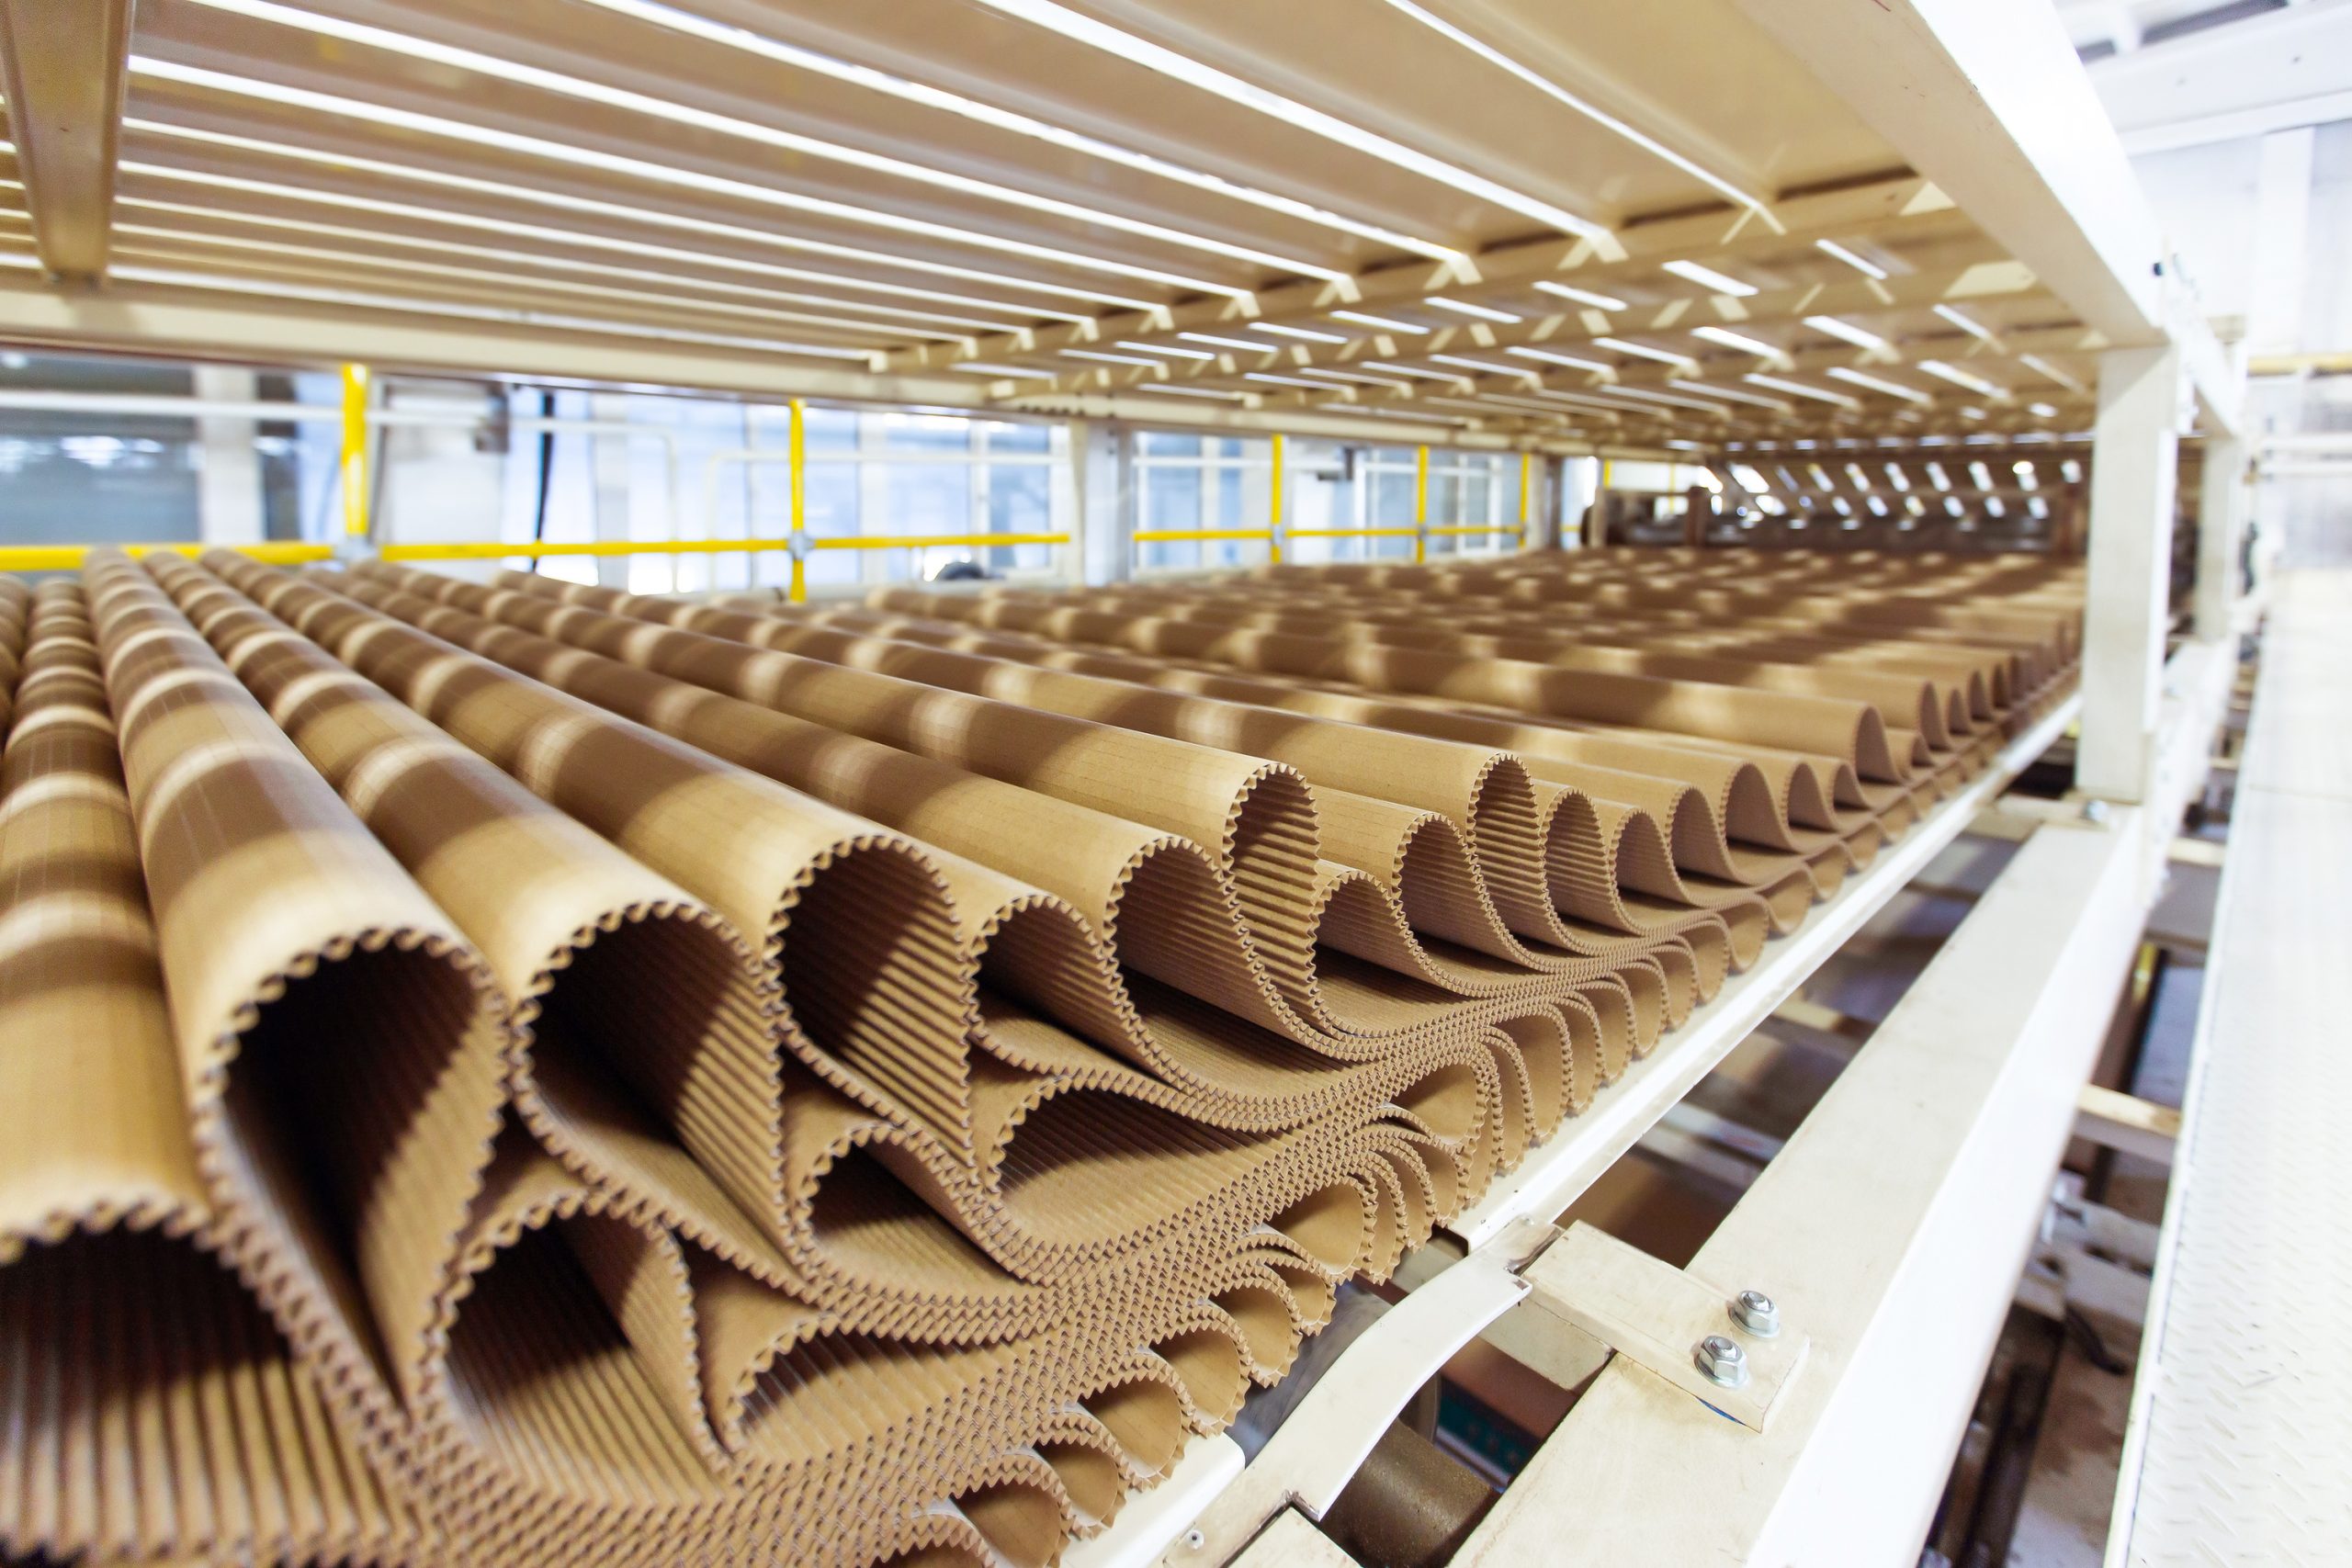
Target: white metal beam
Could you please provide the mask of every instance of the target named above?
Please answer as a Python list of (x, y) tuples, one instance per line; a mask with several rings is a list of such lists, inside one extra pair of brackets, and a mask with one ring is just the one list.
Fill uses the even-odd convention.
[(2177, 484), (2177, 434), (2182, 420), (2184, 387), (2179, 352), (2168, 347), (2112, 350), (2102, 358), (2091, 482), (2088, 580), (2083, 667), (2084, 712), (2076, 767), (2078, 787), (2095, 796), (2126, 804), (2144, 800), (2154, 782)]
[(1454, 262), (1415, 262), (1387, 266), (1337, 281), (1281, 284), (1243, 299), (1213, 298), (1082, 323), (980, 338), (959, 345), (928, 345), (898, 352), (892, 363), (908, 369), (933, 367), (962, 358), (982, 359), (1101, 345), (1122, 338), (1158, 341), (1182, 330), (1229, 331), (1254, 321), (1290, 321), (1340, 309), (1371, 310), (1440, 294), (1457, 298), (1531, 284), (1542, 277), (1597, 288), (1629, 276), (1649, 276), (1666, 260), (1717, 257), (1756, 247), (1783, 249), (1819, 238), (1853, 239), (1927, 221), (1951, 211), (1951, 199), (1927, 181), (1905, 175), (1792, 197), (1772, 208), (1773, 224), (1747, 209), (1705, 212), (1644, 222), (1615, 237), (1552, 239), (1497, 246)]
[(1739, 7), (1805, 63), (1830, 92), (1840, 97), (2091, 325), (2118, 344), (2149, 344), (2161, 331), (2156, 267), (2163, 254), (2155, 220), (2053, 7), (2041, 0), (1878, 0), (1870, 5), (1826, 6), (1815, 0), (1737, 0)]
[(1765, 1290), (1813, 1338), (1813, 1358), (1769, 1430), (1758, 1434), (1723, 1418), (1621, 1357), (1603, 1371), (1454, 1558), (1464, 1568), (1540, 1560), (1780, 1564), (1907, 1562), (1916, 1555), (2045, 1201), (2048, 1179), (2073, 1124), (2076, 1097), (2131, 955), (2144, 904), (2134, 853), (2138, 812), (2126, 809), (2105, 830), (2038, 832), (1690, 1265), (1696, 1275)]
[(2343, 0), (2311, 1), (2165, 39), (2138, 51), (2092, 62), (2088, 74), (2130, 153), (2136, 155), (2352, 117), (2352, 5)]
[(0, 0), (0, 64), (4, 64), (8, 117), (38, 251), (44, 268), (63, 278), (91, 278), (104, 274), (107, 254), (131, 13), (130, 0)]

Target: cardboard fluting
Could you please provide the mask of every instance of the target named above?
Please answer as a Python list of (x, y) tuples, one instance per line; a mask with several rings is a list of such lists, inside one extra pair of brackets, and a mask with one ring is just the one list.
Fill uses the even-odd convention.
[(2058, 695), (2075, 666), (2082, 585), (2071, 570), (2020, 559), (1586, 553), (1427, 567), (1371, 562), (1101, 591), (884, 589), (863, 607), (650, 598), (510, 572), (485, 585), (376, 563), (298, 576), (236, 557), (94, 558), (80, 577), (0, 592), (0, 1100), (15, 1119), (0, 1148), (0, 1551), (107, 1562), (1049, 1563), (1288, 1369), (1351, 1277), (1379, 1277), (1572, 1115)]

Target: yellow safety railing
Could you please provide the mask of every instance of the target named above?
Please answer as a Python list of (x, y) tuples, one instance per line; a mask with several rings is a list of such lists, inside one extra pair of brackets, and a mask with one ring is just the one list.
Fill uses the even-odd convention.
[(625, 557), (647, 554), (707, 554), (784, 551), (793, 547), (789, 538), (750, 538), (682, 541), (481, 541), (387, 544), (376, 553), (386, 561), (475, 560), (519, 558), (535, 559), (561, 557)]
[[(788, 432), (789, 520), (792, 537), (797, 540), (806, 539), (806, 454), (805, 409), (802, 400), (793, 398), (790, 401)], [(795, 550), (791, 560), (788, 596), (791, 603), (804, 603), (808, 594), (804, 550)]]
[(1284, 437), (1277, 432), (1271, 439), (1271, 474), (1269, 541), (1271, 563), (1280, 565), (1283, 558), (1281, 537), (1284, 509)]
[[(44, 571), (78, 570), (93, 551), (116, 548), (134, 557), (151, 554), (173, 554), (193, 558), (217, 547), (197, 542), (142, 542), (116, 545), (40, 545), (0, 547), (0, 571)], [(274, 542), (232, 547), (240, 553), (267, 564), (287, 565), (312, 563), (334, 558), (334, 547), (322, 544)]]
[(1071, 536), (1066, 533), (988, 534), (891, 536), (868, 536), (808, 538), (808, 547), (812, 551), (860, 550), (907, 547), (914, 548), (952, 547), (1008, 547), (1022, 545), (1066, 545)]
[(340, 471), (345, 535), (352, 538), (366, 538), (369, 532), (369, 486), (368, 471), (368, 412), (370, 375), (366, 366), (349, 362), (342, 367), (342, 444)]
[(1416, 447), (1414, 543), (1413, 558), (1417, 564), (1424, 562), (1426, 555), (1425, 536), (1427, 529), (1429, 465), (1429, 447), (1425, 445)]
[[(387, 544), (375, 553), (379, 558), (393, 562), (582, 557), (750, 553), (791, 551), (796, 542), (787, 536), (691, 540), (503, 541), (454, 541)], [(325, 544), (278, 542), (220, 547), (197, 542), (142, 542), (119, 545), (43, 545), (0, 547), (0, 571), (40, 571), (78, 570), (94, 551), (118, 548), (133, 557), (164, 552), (193, 558), (216, 548), (225, 548), (269, 565), (325, 563), (336, 558), (336, 547)], [(998, 547), (1025, 545), (1060, 546), (1070, 542), (1068, 533), (1025, 533), (857, 536), (807, 539), (807, 549), (836, 551), (913, 547)]]
[(1268, 544), (1270, 562), (1280, 564), (1283, 558), (1285, 477), (1283, 435), (1275, 433), (1270, 439), (1269, 526), (1261, 528), (1242, 527), (1136, 529), (1129, 535), (1130, 546), (1159, 542), (1209, 542), (1228, 541)]
[[(806, 557), (813, 552), (944, 547), (977, 548), (1069, 545), (1068, 532), (813, 536), (807, 532), (805, 410), (797, 399), (790, 409), (790, 533), (784, 536), (686, 540), (475, 541), (387, 543), (375, 553), (387, 562), (784, 552), (792, 556), (789, 598), (803, 603), (807, 596)], [(1415, 449), (1415, 523), (1410, 526), (1285, 528), (1283, 439), (1272, 436), (1270, 526), (1260, 528), (1140, 529), (1132, 534), (1132, 542), (1266, 542), (1272, 562), (1282, 561), (1283, 539), (1412, 538), (1415, 561), (1425, 561), (1427, 538), (1487, 535), (1525, 538), (1532, 502), (1532, 454), (1521, 454), (1518, 525), (1431, 525), (1428, 524), (1429, 447)], [(116, 546), (42, 545), (0, 547), (0, 571), (39, 571), (77, 570), (93, 549), (117, 547), (135, 556), (156, 551), (194, 557), (211, 547), (226, 547), (267, 564), (294, 565), (334, 560), (338, 551), (326, 544), (275, 542), (227, 547), (168, 541)], [(365, 538), (369, 532), (366, 438), (368, 374), (366, 366), (344, 367), (345, 445), (341, 465), (345, 530), (347, 537)]]

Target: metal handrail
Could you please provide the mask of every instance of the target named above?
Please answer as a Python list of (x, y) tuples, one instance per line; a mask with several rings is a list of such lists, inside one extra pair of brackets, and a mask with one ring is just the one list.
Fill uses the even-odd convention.
[[(470, 560), (579, 556), (606, 557), (792, 551), (797, 542), (791, 536), (687, 540), (507, 541), (457, 541), (388, 543), (374, 553), (386, 561)], [(325, 544), (275, 542), (243, 545), (214, 545), (198, 542), (146, 542), (123, 544), (0, 546), (0, 571), (68, 570), (80, 568), (93, 551), (112, 548), (135, 556), (162, 552), (193, 558), (213, 549), (226, 549), (269, 565), (319, 564), (337, 558), (336, 547)], [(1066, 545), (1071, 540), (1068, 532), (856, 536), (805, 539), (808, 551), (944, 547), (1001, 547), (1023, 545)]]
[(1129, 536), (1135, 542), (1175, 542), (1232, 540), (1271, 542), (1276, 537), (1272, 528), (1236, 528), (1230, 529), (1210, 528), (1206, 529), (1156, 529), (1137, 530)]
[(213, 548), (231, 548), (266, 564), (288, 565), (318, 562), (333, 558), (336, 551), (331, 545), (273, 541), (228, 547), (198, 542), (140, 542), (136, 543), (65, 545), (52, 544), (0, 547), (0, 570), (16, 571), (71, 570), (79, 569), (93, 550), (118, 549), (134, 557), (153, 554), (174, 554), (193, 558)]

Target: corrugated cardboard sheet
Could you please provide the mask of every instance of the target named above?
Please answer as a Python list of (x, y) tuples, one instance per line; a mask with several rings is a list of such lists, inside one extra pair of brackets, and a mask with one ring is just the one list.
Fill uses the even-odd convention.
[(1351, 1275), (1381, 1276), (2001, 746), (2072, 678), (2082, 595), (2073, 570), (2024, 560), (1599, 552), (1459, 565), (1274, 569), (1204, 584), (1075, 592), (883, 590), (857, 610), (648, 599), (513, 573), (484, 586), (383, 565), (300, 577), (233, 557), (96, 559), (78, 577), (0, 592), (0, 1548), (17, 1555), (429, 1563), (1048, 1562), (1285, 1369)]

